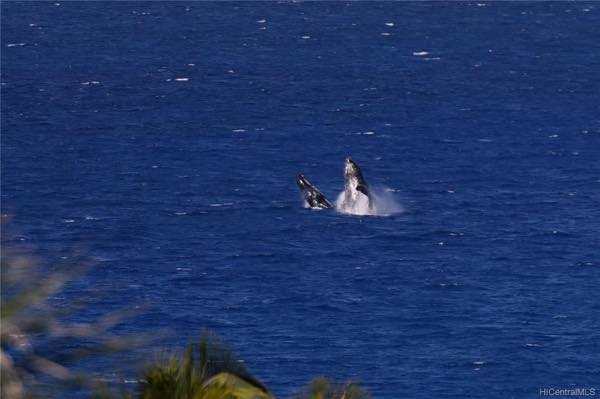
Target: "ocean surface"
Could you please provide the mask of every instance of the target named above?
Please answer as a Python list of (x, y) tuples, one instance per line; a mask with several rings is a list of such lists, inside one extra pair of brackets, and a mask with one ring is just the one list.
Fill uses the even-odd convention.
[[(375, 398), (535, 398), (541, 388), (600, 388), (600, 2), (242, 2), (1, 2), (2, 213), (12, 215), (9, 230), (48, 262), (81, 245), (93, 267), (54, 301), (66, 305), (80, 298), (97, 298), (75, 321), (92, 321), (107, 312), (146, 305), (144, 312), (119, 327), (121, 333), (136, 334), (168, 330), (169, 336), (137, 350), (150, 358), (163, 351), (180, 350), (205, 328), (226, 339), (253, 374), (282, 398), (290, 397), (318, 375), (362, 382)], [(371, 187), (386, 195), (403, 210), (390, 216), (358, 216), (303, 208), (294, 175), (303, 173), (333, 201), (343, 189), (343, 163), (348, 155), (357, 161)], [(115, 364), (99, 358), (88, 364), (101, 379), (116, 378)], [(118, 371), (135, 380), (139, 365), (122, 360)]]

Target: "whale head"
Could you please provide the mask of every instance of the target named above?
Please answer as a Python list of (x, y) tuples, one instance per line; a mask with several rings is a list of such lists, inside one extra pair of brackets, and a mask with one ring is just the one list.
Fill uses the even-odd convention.
[(348, 156), (345, 161), (344, 173), (344, 177), (347, 182), (351, 180), (356, 184), (364, 184), (364, 179), (361, 170), (355, 161), (354, 161)]
[(298, 187), (301, 189), (299, 190), (304, 190), (308, 189), (312, 187), (312, 185), (302, 174), (298, 174), (296, 179)]

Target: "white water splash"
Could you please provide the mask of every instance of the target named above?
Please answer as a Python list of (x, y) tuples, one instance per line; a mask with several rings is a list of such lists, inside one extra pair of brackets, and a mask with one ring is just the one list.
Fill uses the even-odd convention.
[(338, 212), (345, 214), (365, 216), (390, 216), (396, 214), (401, 213), (405, 210), (400, 203), (394, 198), (393, 192), (385, 188), (376, 188), (370, 190), (372, 201), (372, 203), (370, 207), (368, 199), (365, 195), (359, 193), (356, 201), (350, 204), (344, 204), (344, 190), (339, 194), (334, 206)]

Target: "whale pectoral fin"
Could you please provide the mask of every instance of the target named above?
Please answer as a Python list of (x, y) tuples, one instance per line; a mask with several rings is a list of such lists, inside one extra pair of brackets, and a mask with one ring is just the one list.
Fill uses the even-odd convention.
[(371, 209), (373, 206), (373, 200), (371, 195), (370, 192), (366, 186), (362, 185), (358, 185), (356, 190), (362, 193), (367, 197), (369, 201), (368, 202), (369, 209)]
[(357, 190), (365, 195), (370, 198), (370, 194), (366, 186), (362, 185), (358, 185), (356, 188)]

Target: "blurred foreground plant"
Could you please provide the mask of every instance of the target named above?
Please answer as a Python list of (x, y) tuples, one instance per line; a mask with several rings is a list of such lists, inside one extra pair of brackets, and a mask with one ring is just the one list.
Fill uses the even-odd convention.
[[(65, 321), (77, 306), (58, 308), (50, 303), (50, 299), (58, 294), (66, 285), (84, 272), (83, 259), (78, 256), (71, 257), (71, 263), (52, 267), (43, 266), (26, 251), (18, 251), (14, 245), (6, 245), (7, 239), (3, 231), (1, 251), (0, 363), (1, 373), (1, 397), (7, 399), (17, 399), (33, 397), (39, 393), (37, 389), (42, 383), (48, 397), (48, 391), (58, 394), (62, 390), (88, 387), (97, 392), (106, 391), (104, 384), (68, 366), (90, 356), (129, 349), (138, 344), (141, 340), (112, 334), (111, 329), (124, 320), (131, 312), (112, 313), (89, 323), (78, 323)], [(66, 342), (76, 348), (71, 350), (58, 350)]]

